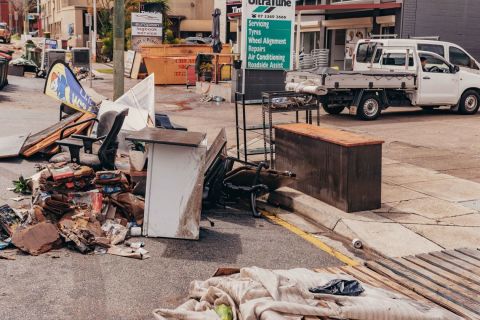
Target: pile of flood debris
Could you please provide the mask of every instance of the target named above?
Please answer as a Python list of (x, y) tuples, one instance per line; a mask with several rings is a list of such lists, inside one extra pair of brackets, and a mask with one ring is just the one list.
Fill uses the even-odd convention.
[(7, 204), (0, 206), (0, 251), (11, 246), (31, 255), (38, 255), (65, 246), (82, 253), (109, 254), (140, 259), (149, 258), (148, 251), (143, 248), (143, 243), (126, 240), (131, 236), (140, 236), (144, 210), (144, 197), (133, 193), (135, 183), (131, 181), (129, 175), (119, 170), (95, 172), (91, 167), (65, 162), (64, 163), (50, 164), (40, 167), (38, 172), (28, 179), (23, 179), (24, 189), (16, 185), (20, 192), (29, 193), (30, 205), (26, 207), (13, 208)]

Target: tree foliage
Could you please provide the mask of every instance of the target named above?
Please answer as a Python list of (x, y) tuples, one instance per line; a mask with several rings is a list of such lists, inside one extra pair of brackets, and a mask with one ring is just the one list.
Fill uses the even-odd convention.
[[(97, 13), (98, 29), (97, 31), (104, 44), (103, 50), (103, 54), (111, 58), (113, 51), (113, 1), (109, 0), (97, 0)], [(168, 14), (170, 10), (169, 3), (168, 5), (169, 0), (149, 0), (145, 1), (137, 0), (125, 0), (125, 47), (130, 49), (131, 39), (131, 12), (139, 12), (141, 3), (158, 3), (163, 17), (163, 25), (168, 27)]]

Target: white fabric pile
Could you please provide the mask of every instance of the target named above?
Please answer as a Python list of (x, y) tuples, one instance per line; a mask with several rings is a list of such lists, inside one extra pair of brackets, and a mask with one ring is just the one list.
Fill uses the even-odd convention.
[(309, 288), (321, 286), (334, 279), (354, 279), (347, 276), (319, 273), (306, 269), (278, 270), (271, 270), (252, 267), (241, 269), (240, 273), (229, 276), (211, 278), (205, 281), (192, 281), (189, 290), (191, 299), (175, 310), (159, 309), (154, 310), (155, 318), (159, 320), (176, 319), (191, 319), (220, 320), (213, 308), (218, 305), (225, 304), (231, 306), (235, 319), (247, 320), (314, 319), (313, 317), (327, 317), (335, 319), (378, 320), (454, 320), (462, 318), (442, 309), (428, 306), (383, 289), (373, 287), (362, 283), (365, 290), (360, 296), (354, 297), (319, 294), (313, 294), (309, 292)]

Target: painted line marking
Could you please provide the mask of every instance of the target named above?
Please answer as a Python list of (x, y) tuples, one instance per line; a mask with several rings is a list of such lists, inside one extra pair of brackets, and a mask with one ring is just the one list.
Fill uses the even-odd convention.
[(283, 227), (295, 234), (299, 236), (316, 247), (341, 261), (349, 266), (356, 266), (361, 264), (361, 263), (353, 259), (334, 249), (323, 242), (319, 239), (312, 235), (304, 231), (282, 219), (274, 215), (263, 210), (259, 210), (264, 217), (278, 225)]

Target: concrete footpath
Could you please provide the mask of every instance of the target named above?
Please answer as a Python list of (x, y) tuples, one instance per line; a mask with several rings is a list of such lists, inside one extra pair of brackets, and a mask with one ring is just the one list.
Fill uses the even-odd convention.
[(480, 248), (480, 183), (474, 182), (413, 165), (389, 159), (383, 157), (382, 180), (382, 207), (377, 210), (353, 213), (346, 213), (321, 201), (289, 188), (283, 188), (270, 195), (269, 201), (273, 204), (282, 206), (348, 239), (360, 239), (365, 246), (385, 256), (392, 257), (412, 255), (447, 249), (466, 248)]

